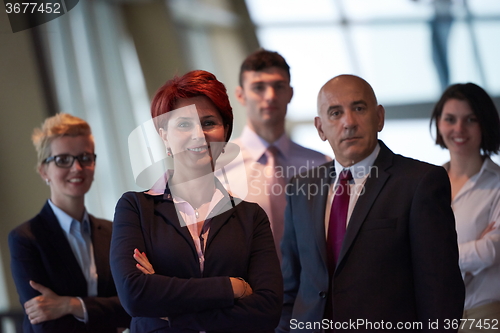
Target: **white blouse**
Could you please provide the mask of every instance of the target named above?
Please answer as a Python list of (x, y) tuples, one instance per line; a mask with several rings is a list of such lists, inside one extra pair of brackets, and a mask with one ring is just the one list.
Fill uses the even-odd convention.
[[(459, 263), (466, 288), (465, 310), (496, 301), (500, 301), (500, 167), (493, 162), (490, 158), (486, 158), (479, 172), (467, 181), (453, 200), (452, 207), (455, 215), (459, 249)], [(483, 232), (493, 222), (494, 228), (480, 239)]]

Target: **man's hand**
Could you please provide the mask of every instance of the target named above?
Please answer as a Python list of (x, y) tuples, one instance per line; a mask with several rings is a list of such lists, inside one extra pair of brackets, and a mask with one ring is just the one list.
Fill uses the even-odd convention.
[(70, 314), (83, 318), (83, 310), (80, 302), (76, 297), (59, 296), (50, 289), (42, 285), (30, 280), (30, 286), (41, 293), (41, 295), (35, 297), (24, 303), (24, 307), (31, 324), (38, 324), (50, 320), (57, 319), (65, 315)]

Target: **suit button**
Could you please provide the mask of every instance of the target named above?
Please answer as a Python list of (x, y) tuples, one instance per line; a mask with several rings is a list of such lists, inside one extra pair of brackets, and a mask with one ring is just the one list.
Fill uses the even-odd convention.
[(327, 293), (323, 291), (322, 290), (319, 294), (320, 297), (322, 298), (326, 298), (327, 297)]

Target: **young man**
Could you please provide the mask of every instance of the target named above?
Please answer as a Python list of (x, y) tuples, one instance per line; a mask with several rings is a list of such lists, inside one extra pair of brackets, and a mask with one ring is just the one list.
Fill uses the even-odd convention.
[(285, 119), (287, 107), (293, 96), (293, 89), (290, 85), (290, 67), (282, 56), (276, 52), (261, 49), (248, 56), (241, 65), (240, 74), (240, 85), (236, 90), (236, 96), (238, 100), (246, 109), (247, 123), (240, 137), (233, 141), (241, 148), (242, 160), (238, 163), (233, 163), (225, 168), (229, 180), (240, 181), (246, 174), (247, 182), (246, 187), (248, 191), (243, 199), (258, 203), (266, 212), (270, 220), (278, 256), (281, 257), (279, 247), (283, 232), (286, 184), (291, 177), (312, 167), (318, 166), (329, 160), (327, 156), (301, 146), (291, 140), (285, 133)]

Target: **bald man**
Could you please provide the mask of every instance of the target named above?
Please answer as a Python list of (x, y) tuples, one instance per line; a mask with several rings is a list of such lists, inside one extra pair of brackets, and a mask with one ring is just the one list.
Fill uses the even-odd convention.
[(371, 87), (364, 79), (350, 75), (341, 75), (330, 80), (321, 89), (318, 96), (318, 115), (315, 119), (315, 125), (322, 140), (330, 143), (336, 159), (294, 178), (288, 187), (284, 235), (281, 247), (283, 257), (282, 268), (285, 286), (284, 307), (278, 332), (297, 331), (310, 332), (331, 331), (379, 331), (432, 332), (455, 331), (462, 315), (464, 296), (464, 288), (458, 264), (458, 250), (451, 201), (450, 185), (446, 171), (442, 168), (394, 154), (377, 136), (384, 126), (384, 108), (379, 104)]

